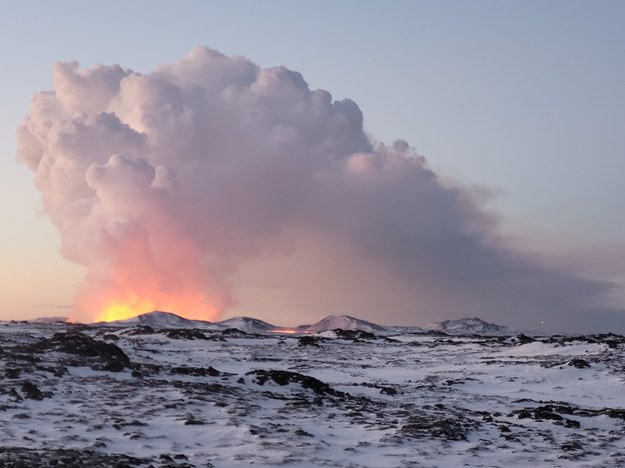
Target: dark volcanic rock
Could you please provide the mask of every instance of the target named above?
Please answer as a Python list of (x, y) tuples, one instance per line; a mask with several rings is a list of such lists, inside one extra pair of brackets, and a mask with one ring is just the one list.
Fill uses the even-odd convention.
[(320, 347), (319, 343), (320, 341), (320, 337), (310, 336), (302, 336), (298, 337), (299, 346), (302, 347), (307, 346)]
[(333, 331), (337, 336), (337, 338), (345, 339), (354, 341), (369, 340), (376, 339), (376, 335), (372, 333), (360, 330), (354, 330), (334, 329)]
[(625, 409), (618, 409), (606, 408), (601, 410), (600, 409), (600, 413), (606, 415), (611, 418), (624, 420), (625, 422)]
[(105, 340), (112, 341), (118, 341), (119, 339), (120, 338), (116, 335), (112, 334), (105, 334), (101, 337)]
[(551, 420), (561, 421), (563, 418), (561, 415), (555, 412), (552, 406), (547, 405), (545, 406), (541, 406), (534, 409), (534, 418), (537, 420), (542, 420), (546, 419)]
[(193, 340), (197, 339), (206, 340), (208, 339), (205, 334), (197, 330), (191, 329), (175, 329), (167, 332), (167, 337), (171, 339)]
[(183, 366), (179, 367), (175, 367), (171, 369), (171, 373), (175, 374), (206, 377), (207, 376), (215, 377), (223, 375), (222, 373), (210, 366), (208, 368), (194, 367), (190, 367)]
[(444, 439), (456, 441), (467, 440), (466, 436), (472, 425), (463, 419), (451, 417), (440, 418), (433, 415), (425, 415), (421, 416), (410, 416), (398, 432), (399, 438), (431, 438)]
[(131, 365), (128, 357), (117, 345), (96, 340), (88, 336), (78, 332), (65, 332), (63, 333), (56, 333), (51, 339), (45, 339), (28, 347), (30, 351), (36, 352), (57, 351), (77, 356), (88, 358), (87, 363), (91, 364), (94, 369), (118, 372)]
[(537, 421), (549, 420), (554, 422), (554, 424), (563, 425), (569, 428), (580, 428), (580, 422), (576, 420), (563, 417), (562, 415), (571, 415), (585, 417), (590, 417), (604, 415), (615, 418), (619, 418), (618, 411), (622, 411), (625, 419), (625, 410), (603, 409), (599, 410), (595, 409), (584, 409), (564, 404), (551, 404), (547, 405), (543, 405), (532, 408), (524, 408), (520, 410), (513, 411), (510, 415), (515, 415), (520, 419), (534, 419)]
[(537, 341), (535, 339), (528, 336), (524, 334), (519, 334), (515, 337), (518, 344), (525, 344)]
[(303, 388), (312, 390), (316, 395), (328, 395), (338, 397), (348, 397), (348, 394), (335, 390), (325, 383), (313, 377), (294, 372), (278, 370), (256, 370), (247, 373), (246, 375), (254, 375), (256, 383), (262, 386), (269, 380), (270, 380), (281, 386), (285, 386), (291, 383), (298, 384)]
[(23, 399), (19, 394), (13, 387), (9, 392), (8, 394), (12, 402), (19, 402), (23, 401)]
[(51, 396), (49, 395), (45, 395), (36, 385), (29, 381), (26, 381), (22, 386), (21, 390), (24, 394), (26, 398), (34, 400), (42, 400), (46, 396)]
[(393, 396), (397, 395), (397, 391), (394, 387), (385, 386), (373, 383), (364, 382), (359, 384), (360, 385), (366, 387), (379, 389), (381, 394), (392, 396)]
[(19, 378), (21, 371), (21, 369), (13, 368), (6, 368), (5, 371), (5, 377), (8, 379), (15, 379)]
[(205, 425), (206, 423), (202, 420), (198, 419), (193, 416), (189, 416), (186, 420), (184, 424), (187, 425)]
[(625, 336), (609, 333), (607, 334), (597, 334), (574, 336), (552, 335), (544, 340), (545, 343), (551, 343), (564, 344), (572, 342), (577, 342), (596, 343), (605, 344), (610, 348), (614, 349), (621, 345), (625, 344)]
[(137, 427), (146, 426), (147, 424), (143, 422), (139, 421), (135, 419), (130, 421), (119, 420), (118, 419), (116, 423), (111, 426), (117, 430), (121, 430), (123, 428), (131, 426), (133, 427)]
[(132, 336), (143, 335), (152, 334), (156, 333), (154, 329), (151, 326), (147, 325), (140, 325), (133, 327), (125, 331), (124, 330), (124, 334)]
[(591, 367), (589, 363), (585, 360), (580, 358), (576, 358), (569, 361), (568, 365), (571, 366), (581, 369), (583, 368), (587, 368)]
[(120, 454), (108, 454), (89, 449), (33, 449), (18, 447), (0, 447), (0, 466), (4, 467), (21, 468), (61, 466), (68, 468), (82, 468), (86, 467), (95, 468), (126, 467), (154, 465), (154, 460), (143, 458), (138, 458)]

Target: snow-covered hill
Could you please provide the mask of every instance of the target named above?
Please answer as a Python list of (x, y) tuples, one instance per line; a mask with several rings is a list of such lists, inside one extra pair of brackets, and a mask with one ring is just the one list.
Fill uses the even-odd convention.
[(107, 325), (120, 326), (146, 325), (155, 329), (170, 328), (217, 328), (212, 322), (199, 320), (191, 320), (172, 313), (159, 311), (152, 311), (154, 312), (145, 313), (129, 319), (103, 323)]
[[(168, 312), (154, 311), (128, 319), (105, 323), (101, 325), (120, 326), (146, 325), (155, 329), (178, 328), (199, 328), (213, 330), (221, 330), (229, 328), (234, 328), (249, 333), (270, 333), (282, 330), (295, 331), (299, 333), (319, 333), (336, 329), (355, 330), (378, 333), (393, 333), (420, 332), (425, 330), (415, 327), (388, 327), (346, 315), (330, 315), (311, 325), (303, 325), (294, 329), (274, 325), (252, 317), (237, 316), (218, 322), (213, 322), (198, 320), (191, 320)], [(439, 331), (451, 334), (461, 335), (465, 334), (492, 335), (502, 335), (515, 334), (514, 330), (504, 326), (490, 323), (478, 318), (465, 318), (458, 320), (449, 320), (428, 324), (427, 330)]]
[(370, 332), (379, 332), (386, 331), (386, 328), (380, 325), (370, 322), (345, 315), (335, 316), (337, 315), (330, 315), (312, 325), (305, 328), (299, 326), (298, 329), (308, 332), (314, 332), (316, 333), (338, 329), (349, 330), (358, 330)]
[(249, 333), (266, 333), (280, 328), (258, 319), (248, 317), (239, 316), (230, 318), (214, 324), (222, 328), (234, 328)]
[(136, 316), (130, 319), (101, 323), (102, 325), (119, 326), (127, 326), (144, 325), (149, 326), (155, 329), (180, 328), (198, 328), (214, 330), (221, 330), (231, 328), (235, 328), (248, 333), (266, 333), (279, 328), (273, 325), (258, 319), (240, 316), (227, 319), (220, 322), (214, 322), (199, 320), (191, 320), (169, 312), (155, 311)]
[(506, 335), (515, 333), (514, 330), (508, 327), (487, 322), (479, 318), (476, 317), (472, 318), (465, 318), (457, 320), (444, 320), (446, 321), (428, 324), (427, 329), (435, 331), (439, 331), (451, 334), (468, 334), (491, 335)]

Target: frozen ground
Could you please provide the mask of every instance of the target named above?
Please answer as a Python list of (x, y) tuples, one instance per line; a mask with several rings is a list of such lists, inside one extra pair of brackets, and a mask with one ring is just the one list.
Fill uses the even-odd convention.
[(0, 466), (206, 466), (225, 467), (278, 465), (356, 467), (422, 466), (426, 467), (577, 466), (625, 466), (625, 338), (613, 335), (574, 337), (510, 337), (450, 336), (438, 333), (411, 333), (381, 336), (360, 332), (327, 332), (317, 335), (249, 335), (231, 330), (217, 331), (193, 329), (155, 331), (145, 326), (117, 328), (61, 324), (1, 322), (0, 328)]

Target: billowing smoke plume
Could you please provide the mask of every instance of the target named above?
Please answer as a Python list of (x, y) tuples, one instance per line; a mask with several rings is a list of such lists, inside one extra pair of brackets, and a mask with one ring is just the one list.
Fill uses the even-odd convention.
[[(54, 66), (54, 91), (35, 94), (28, 117), (18, 130), (19, 158), (34, 171), (46, 211), (61, 233), (63, 256), (86, 267), (86, 277), (76, 301), (77, 319), (115, 318), (155, 309), (170, 310), (189, 316), (213, 319), (235, 302), (231, 280), (241, 262), (274, 256), (288, 256), (299, 243), (311, 241), (327, 248), (332, 275), (362, 275), (348, 261), (332, 262), (332, 251), (351, 252), (342, 256), (365, 259), (367, 266), (393, 279), (392, 295), (401, 295), (403, 311), (379, 311), (406, 323), (406, 313), (425, 311), (455, 316), (471, 314), (507, 319), (530, 315), (531, 321), (566, 312), (576, 315), (593, 310), (590, 301), (607, 289), (604, 283), (576, 279), (529, 262), (497, 242), (496, 219), (480, 207), (479, 197), (466, 188), (445, 186), (408, 144), (400, 140), (389, 146), (371, 142), (364, 132), (361, 109), (351, 100), (334, 101), (327, 91), (310, 89), (300, 74), (282, 67), (262, 69), (243, 57), (227, 57), (202, 46), (173, 64), (159, 67), (151, 74), (141, 74), (115, 66), (99, 66), (81, 71), (74, 62)], [(358, 289), (345, 291), (346, 296), (368, 294)]]

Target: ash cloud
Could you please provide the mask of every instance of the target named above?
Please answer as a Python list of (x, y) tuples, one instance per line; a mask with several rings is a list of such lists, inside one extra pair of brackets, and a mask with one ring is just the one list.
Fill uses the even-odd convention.
[[(371, 141), (363, 130), (363, 115), (357, 104), (348, 99), (337, 101), (325, 90), (311, 90), (300, 74), (282, 67), (263, 69), (243, 57), (230, 57), (200, 46), (179, 61), (143, 75), (114, 65), (80, 69), (76, 63), (58, 63), (54, 69), (54, 90), (35, 94), (28, 116), (18, 130), (18, 158), (35, 172), (35, 184), (41, 192), (45, 210), (61, 233), (63, 257), (86, 267), (86, 277), (76, 299), (77, 319), (91, 319), (110, 298), (133, 303), (136, 307), (165, 309), (211, 320), (235, 303), (232, 279), (239, 266), (257, 258), (288, 257), (301, 244), (313, 242), (319, 255), (327, 255), (328, 276), (368, 276), (360, 261), (332, 262), (331, 252), (341, 251), (342, 259), (365, 259), (372, 279), (384, 274), (392, 288), (387, 293), (402, 298), (402, 310), (379, 310), (377, 318), (390, 316), (397, 322), (410, 323), (472, 315), (520, 326), (547, 320), (561, 328), (574, 319), (583, 327), (599, 328), (597, 322), (619, 324), (620, 315), (599, 306), (601, 297), (612, 287), (609, 283), (582, 279), (548, 267), (508, 247), (497, 235), (497, 217), (485, 210), (479, 195), (467, 187), (447, 185), (404, 140), (388, 145)], [(343, 291), (345, 297), (369, 294), (357, 286)], [(384, 296), (384, 287), (378, 287), (369, 293)], [(366, 311), (369, 319), (376, 319), (376, 311)]]

